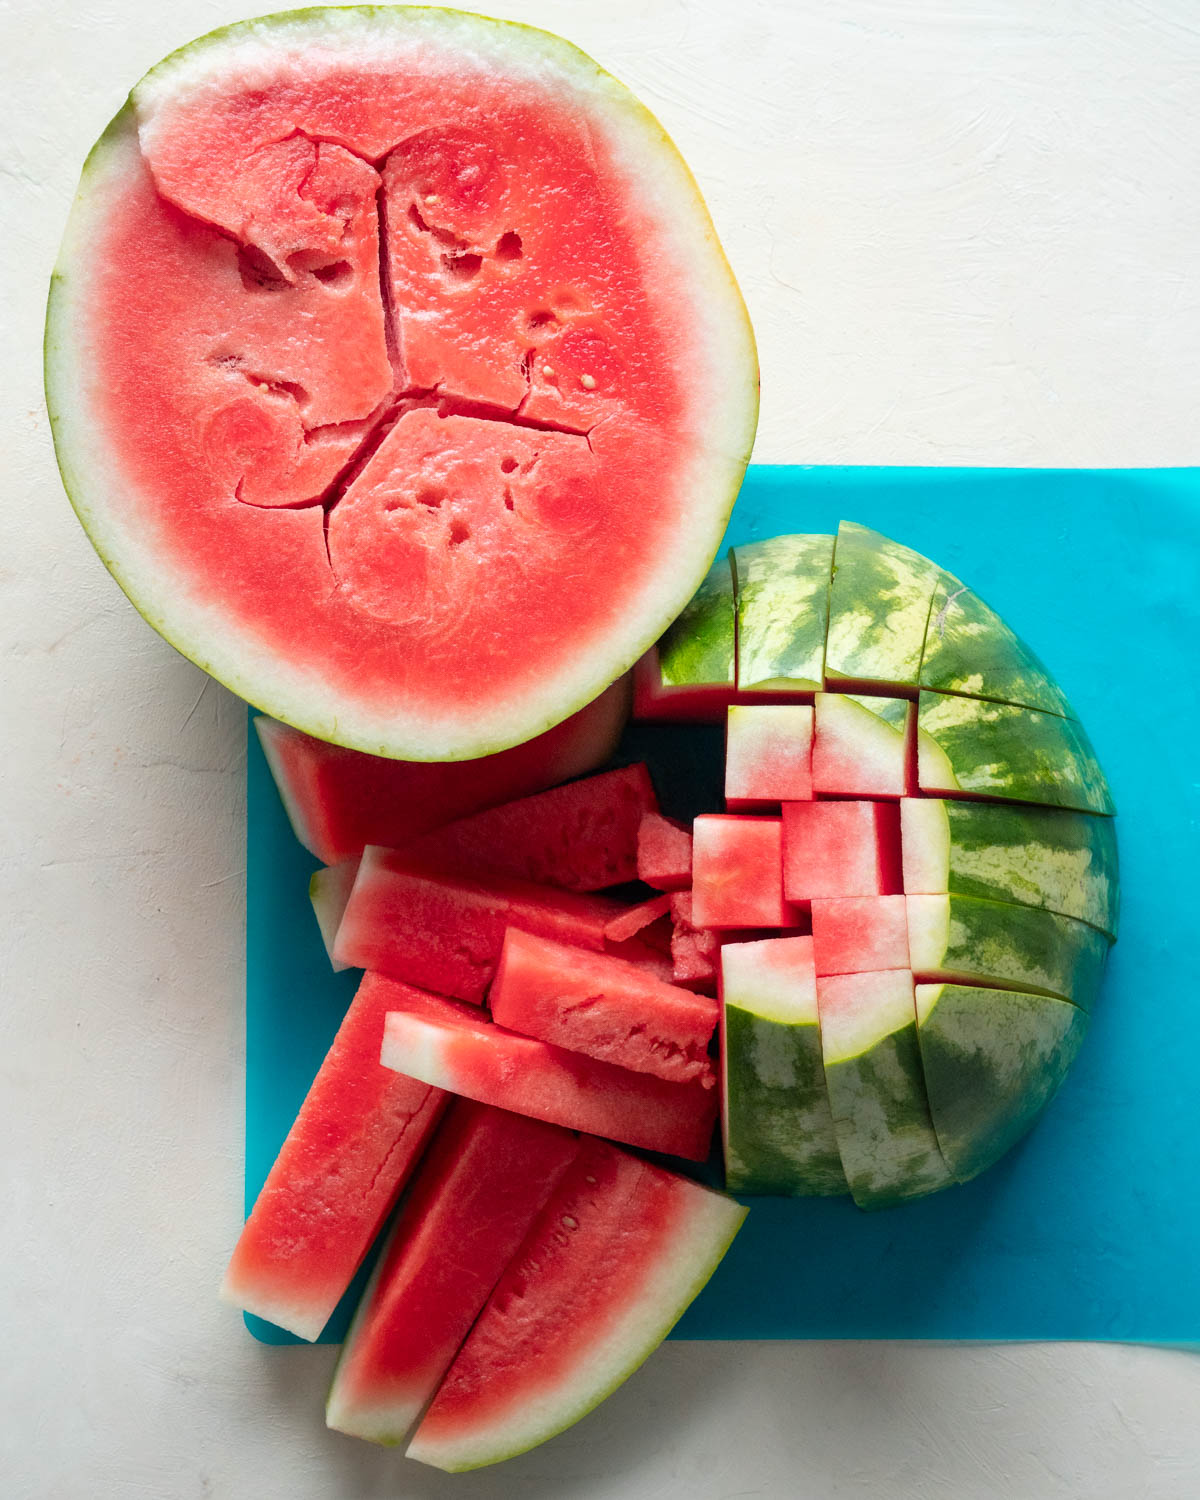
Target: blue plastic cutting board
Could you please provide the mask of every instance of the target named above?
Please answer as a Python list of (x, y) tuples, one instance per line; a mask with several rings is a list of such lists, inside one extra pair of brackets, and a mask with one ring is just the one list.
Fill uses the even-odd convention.
[[(846, 1200), (755, 1199), (746, 1226), (715, 1277), (675, 1331), (682, 1338), (895, 1338), (992, 1340), (1071, 1339), (1200, 1344), (1200, 983), (1195, 956), (1200, 766), (1200, 472), (756, 467), (751, 467), (728, 530), (730, 544), (787, 531), (832, 532), (843, 516), (892, 534), (968, 580), (1049, 663), (1095, 742), (1118, 804), (1123, 900), (1121, 932), (1092, 1030), (1072, 1074), (1041, 1125), (1009, 1158), (971, 1184), (886, 1213), (861, 1214)], [(305, 892), (314, 861), (294, 841), (252, 733), (248, 797), (247, 1072), (246, 1199), (251, 1205), (356, 985), (355, 974), (330, 974)], [(293, 1342), (290, 1335), (250, 1317), (251, 1332), (268, 1342)], [(345, 1306), (325, 1336), (341, 1337)]]

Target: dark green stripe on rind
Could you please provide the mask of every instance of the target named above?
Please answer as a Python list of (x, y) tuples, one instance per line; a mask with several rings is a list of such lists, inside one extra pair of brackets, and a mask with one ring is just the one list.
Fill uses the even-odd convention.
[(1072, 918), (1030, 906), (959, 896), (909, 895), (908, 900), (910, 954), (913, 971), (921, 980), (942, 980), (999, 985), (1007, 988), (1051, 994), (1090, 1011), (1096, 998), (1110, 946), (1110, 939), (1096, 928)]
[(986, 603), (951, 574), (941, 574), (929, 614), (919, 679), (921, 687), (1008, 703), (1071, 717), (1070, 705), (1037, 656)]
[(995, 1163), (1027, 1132), (1061, 1084), (1080, 1047), (1088, 1025), (1087, 1013), (1063, 1000), (1019, 992), (942, 984), (917, 986), (918, 1035), (931, 1114), (943, 1155), (958, 1181), (965, 1182)]
[(1104, 775), (1085, 732), (1079, 722), (1034, 710), (967, 697), (920, 692), (918, 712), (918, 771), (921, 790), (930, 793), (959, 790), (979, 795), (1111, 815), (1115, 810)]
[(947, 799), (920, 798), (902, 802), (902, 831), (905, 854), (905, 889), (911, 893), (943, 892), (1034, 906), (1082, 920), (1115, 937), (1119, 918), (1119, 866), (1114, 819), (1064, 809)]
[(658, 660), (661, 683), (664, 688), (699, 686), (734, 686), (736, 678), (734, 592), (732, 566), (728, 557), (721, 557), (713, 564), (696, 593), (658, 642)]
[(838, 679), (905, 686), (917, 685), (931, 601), (941, 570), (923, 556), (859, 524), (842, 521), (837, 529), (824, 674), (832, 687)]
[(777, 537), (733, 549), (732, 555), (737, 599), (737, 684), (741, 690), (816, 690), (822, 686), (834, 538), (827, 535), (794, 535)]
[(816, 1022), (789, 1022), (766, 1018), (726, 1001), (724, 1011), (726, 1186), (729, 1192), (794, 1196), (844, 1194), (847, 1190), (825, 1083), (819, 1029)]

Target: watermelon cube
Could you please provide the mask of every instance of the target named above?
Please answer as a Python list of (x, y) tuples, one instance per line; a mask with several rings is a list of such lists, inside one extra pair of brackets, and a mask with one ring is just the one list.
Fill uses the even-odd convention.
[(795, 919), (784, 899), (782, 872), (782, 832), (780, 818), (704, 814), (695, 820), (693, 862), (693, 919), (696, 926), (713, 929), (779, 927), (791, 925)]
[(902, 797), (915, 787), (915, 706), (911, 700), (875, 696), (819, 692), (814, 699), (814, 731), (811, 786), (819, 796)]
[(386, 1019), (381, 1057), (385, 1066), (457, 1094), (638, 1147), (698, 1161), (707, 1158), (716, 1114), (716, 1091), (695, 1080), (684, 1083), (667, 1081), (507, 1030), (477, 1008), (416, 991), (405, 985), (392, 985), (395, 1003)]
[(378, 1061), (385, 1013), (394, 1006), (399, 988), (368, 975), (361, 983), (248, 1218), (226, 1271), (221, 1297), (308, 1340), (316, 1340), (348, 1286), (422, 1152), (448, 1098), (441, 1090), (384, 1068)]
[(812, 770), (813, 708), (808, 704), (733, 705), (728, 709), (725, 776), (725, 800), (729, 811), (744, 811), (778, 806), (781, 802), (811, 799), (813, 792)]
[(692, 877), (692, 836), (687, 826), (652, 811), (643, 817), (638, 833), (637, 877), (657, 890), (670, 892), (690, 888)]
[(658, 810), (655, 794), (645, 765), (637, 764), (594, 775), (510, 802), (453, 822), (405, 846), (406, 859), (449, 872), (509, 876), (575, 891), (592, 891), (634, 880), (638, 873), (638, 836), (643, 817)]
[(909, 968), (907, 899), (902, 895), (880, 896), (827, 898), (814, 897), (811, 904), (813, 944), (817, 976), (823, 976)]
[(506, 935), (502, 957), (487, 1001), (495, 1021), (513, 1031), (643, 1073), (682, 1083), (698, 1078), (710, 1088), (716, 1081), (708, 1050), (718, 1017), (716, 1001), (662, 982), (635, 965), (610, 956), (590, 953), (510, 929)]
[(598, 951), (605, 949), (604, 927), (625, 910), (619, 903), (601, 897), (577, 894), (503, 877), (467, 878), (411, 866), (406, 852), (367, 848), (333, 950), (338, 962), (379, 972), (477, 1005), (482, 1002), (499, 960), (506, 929), (512, 926)]
[(782, 809), (784, 894), (789, 902), (804, 902), (814, 898), (898, 894), (902, 892), (898, 803), (851, 800), (786, 803)]
[(328, 1397), (326, 1419), (330, 1428), (381, 1443), (393, 1445), (404, 1438), (428, 1403), (504, 1269), (578, 1150), (578, 1139), (568, 1131), (516, 1114), (460, 1099), (450, 1110), (375, 1269), (348, 1333)]

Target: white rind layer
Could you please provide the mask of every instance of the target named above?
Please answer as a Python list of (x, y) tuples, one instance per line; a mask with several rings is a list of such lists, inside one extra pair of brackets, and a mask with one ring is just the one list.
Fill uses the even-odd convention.
[[(150, 624), (183, 654), (263, 711), (319, 737), (371, 753), (416, 760), (470, 759), (518, 744), (562, 721), (634, 664), (683, 608), (714, 558), (750, 453), (757, 417), (756, 351), (746, 309), (692, 175), (655, 118), (618, 82), (566, 41), (532, 28), (436, 8), (354, 7), (293, 12), (226, 27), (171, 55), (147, 74), (87, 159), (52, 282), (46, 327), (46, 389), (59, 464), (70, 499), (109, 571)], [(142, 166), (137, 131), (148, 141), (164, 127), (173, 103), (213, 89), (233, 72), (265, 81), (297, 59), (361, 57), (384, 71), (443, 51), (448, 66), (474, 62), (558, 91), (585, 115), (590, 132), (624, 179), (630, 212), (637, 212), (647, 278), (669, 269), (672, 285), (690, 288), (686, 347), (679, 347), (681, 385), (693, 395), (685, 440), (689, 456), (675, 484), (690, 521), (604, 638), (604, 651), (589, 648), (509, 701), (436, 713), (426, 704), (385, 711), (330, 683), (319, 667), (292, 664), (206, 599), (200, 582), (167, 563), (130, 517), (124, 498), (131, 484), (105, 443), (96, 364), (90, 359), (86, 331), (94, 259), (90, 259), (116, 194)]]

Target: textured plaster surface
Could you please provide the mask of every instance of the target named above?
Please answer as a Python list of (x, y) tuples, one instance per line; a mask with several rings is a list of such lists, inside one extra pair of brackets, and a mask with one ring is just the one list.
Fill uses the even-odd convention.
[[(0, 0), (0, 93), (5, 546), (0, 568), (0, 788), (0, 1158), (5, 1209), (0, 1278), (0, 1488), (6, 1500), (336, 1500), (457, 1495), (538, 1500), (827, 1500), (1193, 1500), (1200, 1491), (1200, 1362), (1187, 1353), (1093, 1346), (669, 1345), (597, 1413), (554, 1444), (504, 1469), (453, 1480), (324, 1431), (319, 1414), (333, 1351), (260, 1347), (214, 1295), (241, 1211), (243, 712), (145, 628), (104, 573), (74, 522), (55, 475), (37, 368), (44, 289), (80, 162), (130, 84), (168, 49), (258, 7), (221, 0), (92, 0), (76, 5)], [(1197, 79), (1200, 19), (1186, 0), (740, 1), (524, 0), (492, 9), (566, 32), (640, 92), (681, 144), (706, 192), (757, 321), (765, 378), (759, 461), (1119, 465), (1197, 463), (1200, 321)]]

